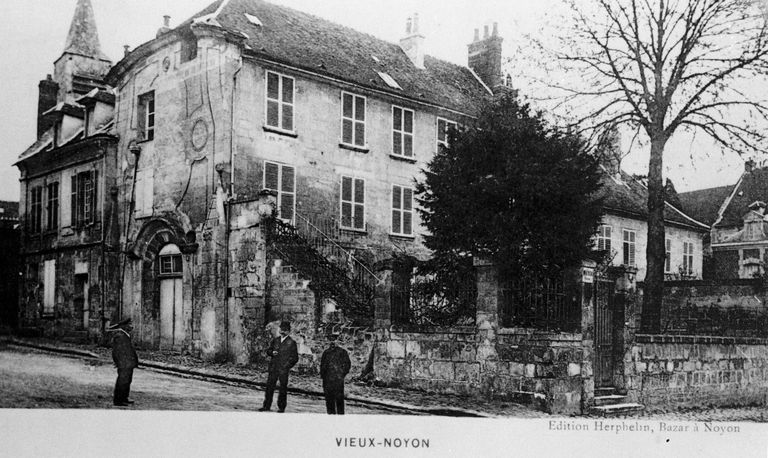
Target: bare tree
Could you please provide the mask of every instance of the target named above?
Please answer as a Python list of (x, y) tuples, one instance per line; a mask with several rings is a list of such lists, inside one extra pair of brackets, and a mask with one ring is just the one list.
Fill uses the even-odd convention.
[(632, 132), (633, 141), (639, 134), (651, 144), (648, 174), (648, 224), (647, 267), (641, 328), (645, 332), (657, 332), (660, 327), (665, 251), (663, 162), (666, 143), (679, 131), (703, 132), (723, 148), (743, 154), (765, 151), (768, 129), (768, 103), (763, 99), (768, 91), (768, 38), (764, 13), (759, 0), (591, 0), (574, 0), (571, 5), (573, 26), (566, 41), (560, 43), (552, 53), (560, 69), (566, 70), (566, 77), (553, 81), (550, 73), (549, 87), (558, 91), (560, 108), (579, 106), (581, 113), (571, 113), (573, 124), (597, 141), (604, 131), (618, 127)]

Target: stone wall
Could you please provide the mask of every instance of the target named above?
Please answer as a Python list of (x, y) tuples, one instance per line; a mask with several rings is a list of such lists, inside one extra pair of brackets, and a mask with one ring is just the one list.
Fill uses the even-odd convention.
[(768, 339), (756, 339), (686, 336), (636, 335), (636, 341), (627, 356), (628, 368), (628, 395), (647, 407), (660, 406), (667, 407), (720, 405), (725, 406), (759, 404), (766, 404), (768, 393)]

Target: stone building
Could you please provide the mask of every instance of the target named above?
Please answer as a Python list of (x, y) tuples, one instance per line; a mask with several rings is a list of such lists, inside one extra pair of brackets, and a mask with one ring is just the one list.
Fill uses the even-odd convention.
[[(647, 188), (641, 181), (621, 171), (605, 169), (601, 194), (604, 199), (604, 215), (595, 240), (597, 250), (607, 252), (611, 265), (637, 268), (637, 280), (641, 281), (645, 278), (646, 268), (647, 228)], [(708, 226), (671, 204), (668, 198), (664, 212), (666, 244), (665, 276), (669, 279), (694, 279), (702, 277), (704, 253), (704, 240), (708, 232)]]
[(117, 277), (114, 251), (118, 248), (115, 182), (117, 139), (111, 130), (114, 94), (106, 88), (103, 79), (112, 64), (101, 51), (92, 8), (89, 0), (79, 0), (61, 57), (55, 61), (53, 75), (40, 82), (36, 141), (21, 154), (16, 165), (21, 173), (19, 212), (22, 230), (21, 245), (21, 266), (22, 278), (19, 325), (26, 328), (37, 328), (52, 336), (82, 338), (99, 336), (114, 310)]
[[(376, 279), (375, 264), (403, 251), (419, 258), (429, 255), (422, 244), (419, 216), (414, 209), (414, 178), (446, 139), (448, 129), (475, 116), (479, 102), (501, 86), (501, 40), (495, 27), (477, 33), (467, 55), (471, 68), (454, 65), (426, 55), (417, 15), (410, 19), (400, 44), (392, 44), (314, 16), (258, 0), (219, 0), (172, 30), (166, 21), (156, 38), (134, 49), (110, 69), (105, 81), (116, 90), (117, 180), (121, 238), (119, 315), (133, 317), (136, 339), (143, 345), (247, 362), (256, 358), (265, 323), (290, 318), (300, 339), (300, 353), (311, 354), (301, 336), (314, 334), (321, 312), (368, 306)], [(277, 218), (270, 218), (273, 204)]]
[(745, 164), (745, 170), (735, 184), (731, 185), (694, 191), (682, 196), (684, 205), (700, 211), (710, 219), (711, 227), (709, 248), (711, 255), (707, 278), (715, 279), (746, 279), (764, 275), (766, 262), (768, 258), (768, 218), (765, 212), (768, 195), (768, 168), (755, 166), (755, 162), (749, 159)]

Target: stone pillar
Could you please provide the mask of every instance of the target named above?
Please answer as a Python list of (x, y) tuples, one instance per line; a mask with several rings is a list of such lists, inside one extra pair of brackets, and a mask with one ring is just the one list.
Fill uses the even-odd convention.
[(615, 267), (612, 273), (616, 276), (613, 324), (614, 365), (615, 369), (614, 384), (619, 394), (626, 394), (632, 390), (632, 383), (627, 370), (631, 368), (631, 350), (635, 340), (636, 320), (635, 312), (636, 294), (636, 280), (637, 268), (626, 266)]
[(496, 347), (499, 324), (500, 289), (498, 268), (489, 261), (475, 258), (474, 262), (477, 278), (476, 324), (478, 332), (477, 361), (480, 365), (480, 381), (482, 393), (489, 397), (493, 396), (494, 381), (496, 377), (497, 362), (499, 358)]
[(594, 349), (594, 325), (595, 318), (594, 287), (596, 262), (589, 260), (584, 260), (580, 270), (580, 278), (578, 279), (581, 307), (582, 363), (581, 361), (582, 393), (582, 413), (585, 413), (591, 404), (594, 397), (595, 384), (593, 371)]
[(388, 330), (392, 324), (392, 303), (393, 281), (393, 263), (391, 259), (380, 263), (375, 266), (376, 274), (379, 280), (375, 288), (373, 301), (374, 309), (374, 328), (379, 335), (379, 330)]

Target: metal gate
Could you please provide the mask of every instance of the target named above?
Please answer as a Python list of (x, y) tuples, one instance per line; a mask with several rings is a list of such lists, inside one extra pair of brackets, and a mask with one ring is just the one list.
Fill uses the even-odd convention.
[(608, 278), (595, 277), (594, 309), (595, 323), (594, 339), (595, 351), (594, 368), (595, 384), (596, 388), (613, 386), (614, 364), (615, 357), (614, 348), (614, 331), (615, 327), (614, 318), (614, 293), (615, 281)]

